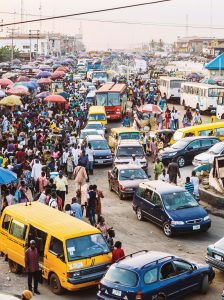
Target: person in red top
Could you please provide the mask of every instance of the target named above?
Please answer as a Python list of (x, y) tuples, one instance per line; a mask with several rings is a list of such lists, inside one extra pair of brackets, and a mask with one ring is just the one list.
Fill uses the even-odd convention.
[(112, 252), (112, 261), (113, 263), (117, 261), (122, 258), (126, 257), (125, 256), (124, 250), (122, 248), (122, 243), (120, 241), (116, 241), (114, 246), (115, 248)]
[(17, 161), (17, 163), (22, 163), (24, 161), (26, 154), (24, 150), (25, 149), (21, 149), (17, 151), (15, 157)]
[(34, 240), (31, 240), (30, 243), (30, 247), (26, 250), (25, 255), (25, 263), (26, 269), (28, 273), (28, 287), (31, 292), (32, 292), (32, 277), (34, 280), (34, 293), (38, 294), (39, 296), (40, 292), (38, 290), (38, 280), (39, 262), (39, 256), (38, 251), (36, 247), (36, 244)]

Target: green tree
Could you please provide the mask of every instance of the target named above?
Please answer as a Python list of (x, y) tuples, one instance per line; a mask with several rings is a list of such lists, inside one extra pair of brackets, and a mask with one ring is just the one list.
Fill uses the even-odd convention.
[[(0, 48), (0, 62), (4, 62), (12, 60), (11, 59), (11, 47), (9, 46), (5, 46)], [(20, 51), (14, 47), (13, 50), (13, 56), (14, 60), (15, 58), (19, 58), (20, 56)]]

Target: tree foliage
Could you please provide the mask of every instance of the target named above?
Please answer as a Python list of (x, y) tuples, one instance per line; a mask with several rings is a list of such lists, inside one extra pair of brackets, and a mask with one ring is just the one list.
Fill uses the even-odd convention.
[[(12, 60), (11, 59), (11, 47), (9, 46), (4, 46), (0, 48), (0, 62), (4, 62)], [(15, 58), (19, 58), (20, 56), (20, 51), (14, 47), (13, 50), (13, 56), (14, 60)]]

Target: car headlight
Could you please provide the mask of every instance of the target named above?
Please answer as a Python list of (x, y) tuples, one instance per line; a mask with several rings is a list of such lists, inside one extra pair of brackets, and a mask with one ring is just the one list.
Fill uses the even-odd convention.
[(112, 156), (110, 155), (105, 157), (108, 159), (112, 159)]
[(173, 156), (177, 154), (177, 152), (171, 152), (173, 153), (169, 153), (168, 156)]
[(210, 218), (208, 215), (204, 217), (204, 221), (211, 219)]
[(80, 276), (80, 272), (78, 271), (77, 271), (73, 273), (73, 277), (77, 277)]
[(184, 222), (182, 221), (171, 221), (171, 225), (175, 225), (173, 226), (178, 225), (184, 225)]

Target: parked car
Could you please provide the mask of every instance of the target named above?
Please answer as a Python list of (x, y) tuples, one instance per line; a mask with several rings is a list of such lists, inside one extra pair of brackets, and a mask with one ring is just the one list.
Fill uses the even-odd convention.
[(99, 290), (97, 296), (99, 300), (121, 299), (136, 300), (166, 300), (180, 298), (191, 293), (192, 292), (197, 291), (203, 294), (207, 293), (209, 286), (216, 274), (211, 266), (193, 263), (186, 260), (170, 254), (159, 252), (143, 250), (129, 255), (115, 263), (109, 268), (99, 285)]
[(224, 154), (224, 142), (219, 142), (207, 150), (207, 151), (195, 156), (193, 162), (191, 163), (195, 166), (204, 165), (204, 164), (208, 164), (212, 165), (214, 160), (214, 157)]
[(96, 131), (98, 130), (92, 129), (88, 129), (84, 128), (86, 129), (81, 130), (79, 138), (79, 145), (80, 145), (82, 144), (84, 139), (85, 139), (85, 137), (92, 135), (101, 135)]
[(134, 192), (138, 187), (141, 182), (149, 181), (148, 180), (148, 178), (144, 170), (139, 166), (130, 164), (127, 164), (123, 165), (119, 165), (115, 166), (112, 170), (108, 172), (108, 179), (109, 187), (111, 191), (115, 191), (119, 196), (121, 200), (127, 197), (133, 196)]
[(101, 122), (90, 122), (92, 123), (87, 123), (87, 124), (84, 130), (88, 129), (92, 129), (97, 131), (98, 133), (99, 134), (103, 136), (105, 135), (105, 129), (104, 125), (101, 124)]
[(121, 140), (118, 145), (115, 152), (114, 161), (114, 165), (125, 164), (127, 164), (133, 161), (133, 154), (136, 158), (136, 160), (140, 161), (141, 166), (146, 173), (147, 175), (148, 173), (148, 165), (144, 151), (144, 150), (140, 142), (135, 140)]
[(174, 158), (177, 163), (178, 163), (179, 167), (183, 167), (188, 164), (191, 164), (195, 156), (207, 150), (212, 146), (220, 141), (218, 138), (214, 137), (188, 137), (182, 139), (171, 146), (164, 149), (159, 152), (159, 157), (161, 160), (165, 165), (169, 164)]
[(113, 164), (113, 160), (111, 151), (109, 147), (106, 139), (100, 135), (88, 135), (83, 141), (83, 145), (85, 145), (90, 144), (92, 148), (94, 151), (94, 165), (111, 165)]
[(222, 238), (219, 240), (214, 244), (208, 246), (207, 251), (206, 262), (216, 268), (222, 271), (224, 271), (224, 238)]
[(133, 200), (133, 208), (136, 213), (138, 221), (139, 220), (147, 219), (164, 229), (162, 230), (166, 236), (170, 237), (177, 233), (189, 233), (202, 231), (203, 232), (207, 231), (211, 225), (211, 221), (209, 216), (203, 207), (201, 207), (191, 194), (182, 187), (172, 185), (172, 184), (156, 180), (147, 182), (141, 183), (135, 193)]

